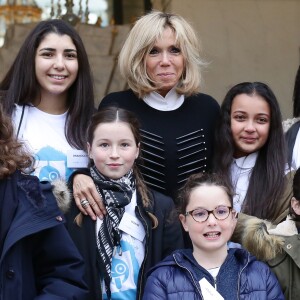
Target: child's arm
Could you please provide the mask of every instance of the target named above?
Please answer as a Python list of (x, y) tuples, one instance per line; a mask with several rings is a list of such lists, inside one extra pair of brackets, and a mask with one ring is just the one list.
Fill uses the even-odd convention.
[(157, 269), (156, 272), (152, 273), (148, 278), (146, 284), (143, 297), (143, 300), (158, 300), (167, 299), (168, 297), (166, 290), (166, 283), (161, 280), (160, 279), (156, 274), (158, 274)]

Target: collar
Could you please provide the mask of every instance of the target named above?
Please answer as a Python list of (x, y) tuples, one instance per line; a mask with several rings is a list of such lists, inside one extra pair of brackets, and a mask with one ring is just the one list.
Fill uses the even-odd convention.
[(278, 224), (275, 228), (269, 229), (268, 228), (268, 233), (270, 234), (282, 236), (291, 236), (299, 234), (296, 226), (295, 223), (290, 215), (288, 215), (285, 221), (282, 222)]
[(257, 159), (258, 155), (259, 152), (255, 152), (246, 156), (238, 158), (239, 159), (234, 159), (234, 162), (239, 168), (244, 169), (250, 169), (254, 167)]
[(151, 107), (160, 111), (170, 111), (175, 110), (181, 106), (183, 104), (184, 100), (184, 95), (179, 95), (176, 91), (176, 87), (173, 87), (167, 94), (165, 97), (161, 96), (160, 94), (156, 92), (152, 92), (148, 94), (143, 97), (143, 101)]

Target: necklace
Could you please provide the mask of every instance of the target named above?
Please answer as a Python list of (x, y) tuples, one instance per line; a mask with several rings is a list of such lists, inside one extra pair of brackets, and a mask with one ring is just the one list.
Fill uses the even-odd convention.
[(252, 167), (250, 168), (244, 168), (244, 166), (246, 159), (250, 156), (246, 155), (248, 156), (243, 157), (242, 164), (238, 164), (237, 161), (239, 159), (235, 159), (233, 163), (232, 178), (233, 184), (233, 188), (235, 193), (233, 199), (234, 208), (238, 211), (241, 211), (242, 205), (244, 201), (247, 191), (249, 183), (249, 179), (251, 175)]

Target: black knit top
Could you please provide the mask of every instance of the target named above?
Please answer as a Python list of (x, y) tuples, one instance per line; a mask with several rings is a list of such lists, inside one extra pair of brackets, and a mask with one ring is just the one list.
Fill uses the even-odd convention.
[(180, 107), (171, 111), (161, 111), (151, 107), (138, 97), (130, 90), (112, 93), (104, 97), (99, 106), (99, 109), (106, 106), (110, 106), (114, 105), (135, 113), (141, 125), (142, 143), (141, 147), (142, 155), (142, 162), (139, 166), (142, 174), (148, 186), (165, 194), (175, 199), (178, 190), (186, 180), (188, 176), (194, 173), (207, 171), (211, 168), (212, 160), (215, 124), (219, 116), (219, 104), (210, 96), (203, 94), (199, 94), (186, 98)]

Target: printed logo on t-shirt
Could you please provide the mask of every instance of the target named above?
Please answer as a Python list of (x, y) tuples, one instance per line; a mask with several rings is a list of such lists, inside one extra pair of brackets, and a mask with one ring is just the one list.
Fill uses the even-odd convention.
[[(122, 252), (122, 256), (117, 253), (113, 256), (112, 261), (112, 278), (110, 287), (112, 295), (112, 300), (131, 300), (136, 298), (136, 293), (138, 277), (139, 272), (143, 257), (139, 255), (139, 251), (135, 251), (135, 247), (143, 247), (143, 244), (139, 241), (133, 238), (127, 238), (127, 234), (124, 233), (121, 242)], [(103, 299), (107, 299), (105, 292), (103, 295)]]
[(52, 181), (59, 178), (65, 179), (67, 180), (74, 170), (67, 167), (67, 155), (62, 152), (52, 147), (47, 146), (40, 149), (36, 154), (36, 162), (34, 174), (38, 177), (40, 181)]

